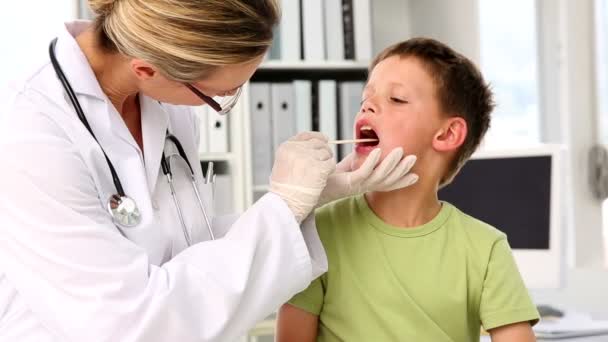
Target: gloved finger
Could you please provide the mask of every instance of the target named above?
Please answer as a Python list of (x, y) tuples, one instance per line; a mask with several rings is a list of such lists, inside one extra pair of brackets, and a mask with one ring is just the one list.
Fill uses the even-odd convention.
[(419, 176), (414, 173), (410, 173), (408, 174), (392, 184), (388, 184), (379, 188), (375, 190), (384, 192), (391, 191), (403, 188), (410, 186), (414, 184), (419, 180)]
[(302, 143), (305, 144), (306, 148), (312, 150), (326, 150), (333, 158), (333, 152), (331, 148), (328, 143), (317, 139), (313, 139)]
[(374, 171), (365, 183), (371, 185), (380, 183), (397, 165), (402, 159), (403, 155), (403, 148), (399, 147), (392, 150), (384, 159), (380, 164)]
[(288, 141), (305, 141), (315, 139), (320, 140), (326, 142), (330, 141), (329, 140), (326, 135), (323, 134), (319, 132), (310, 131), (308, 132), (302, 132), (288, 139)]
[(389, 186), (396, 182), (405, 176), (406, 176), (409, 171), (413, 165), (416, 159), (415, 156), (410, 155), (403, 158), (393, 170), (381, 181), (384, 186)]
[(336, 163), (334, 159), (332, 158), (326, 160), (321, 163), (321, 167), (322, 167), (324, 171), (326, 176), (328, 176), (334, 173), (336, 168)]
[(416, 162), (417, 160), (417, 156), (413, 155), (408, 155), (403, 158), (402, 163), (404, 163), (406, 165), (404, 170), (403, 173), (404, 174), (408, 173), (412, 168)]
[(350, 153), (339, 162), (336, 167), (336, 172), (348, 172), (352, 171), (352, 163), (356, 154), (354, 151)]
[(329, 159), (333, 159), (333, 154), (331, 150), (326, 149), (322, 148), (323, 149), (316, 149), (311, 151), (311, 156), (315, 159), (321, 161), (325, 161)]
[(379, 160), (381, 156), (381, 148), (377, 148), (372, 150), (367, 157), (361, 166), (356, 170), (350, 172), (350, 184), (356, 184), (362, 182), (371, 175)]
[(326, 141), (314, 138), (306, 141), (296, 142), (299, 143), (303, 144), (308, 147), (306, 148), (316, 149), (323, 148), (327, 148), (331, 149)]

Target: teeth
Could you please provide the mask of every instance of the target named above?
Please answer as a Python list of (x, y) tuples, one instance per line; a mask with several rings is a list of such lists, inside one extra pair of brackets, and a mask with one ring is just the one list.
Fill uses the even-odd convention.
[(359, 129), (363, 131), (364, 130), (372, 130), (371, 126), (366, 125), (364, 126), (363, 126)]

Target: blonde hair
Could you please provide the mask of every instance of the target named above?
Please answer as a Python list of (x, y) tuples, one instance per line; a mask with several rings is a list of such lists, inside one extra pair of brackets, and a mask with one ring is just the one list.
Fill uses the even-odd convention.
[(189, 82), (202, 79), (217, 67), (248, 62), (260, 57), (268, 50), (273, 38), (273, 28), (279, 20), (280, 10), (275, 0), (101, 0), (89, 0), (89, 6), (96, 15), (95, 24), (102, 46), (108, 50), (144, 60), (156, 66), (168, 77), (178, 81)]

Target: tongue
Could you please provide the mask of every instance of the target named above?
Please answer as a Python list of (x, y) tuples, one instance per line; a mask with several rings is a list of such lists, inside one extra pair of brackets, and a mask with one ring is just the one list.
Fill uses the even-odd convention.
[(365, 142), (361, 144), (364, 146), (375, 146), (379, 144), (379, 140), (377, 134), (372, 130), (364, 130), (366, 131), (362, 131), (361, 134), (360, 138), (365, 139), (375, 139), (375, 141), (369, 142)]

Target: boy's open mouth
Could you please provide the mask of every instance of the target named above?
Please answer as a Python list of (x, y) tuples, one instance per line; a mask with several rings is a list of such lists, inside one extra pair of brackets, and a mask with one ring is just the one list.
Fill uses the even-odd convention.
[(379, 138), (375, 131), (368, 125), (364, 125), (359, 128), (357, 139), (375, 139), (375, 141), (369, 142), (363, 142), (358, 145), (369, 147), (373, 146), (377, 146), (379, 143)]

